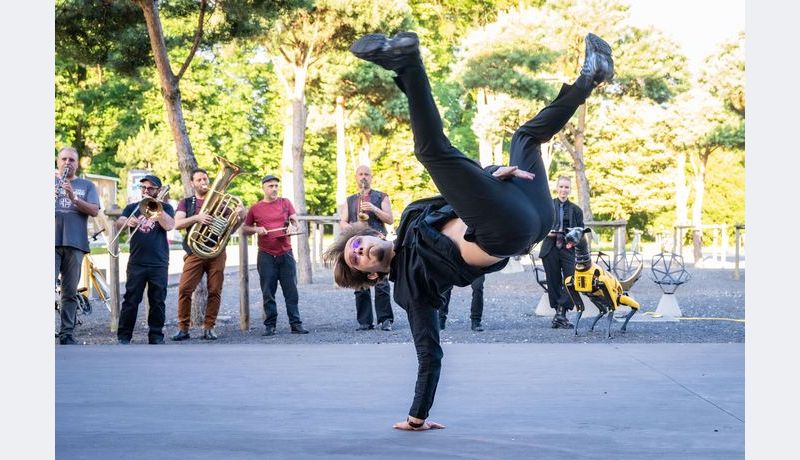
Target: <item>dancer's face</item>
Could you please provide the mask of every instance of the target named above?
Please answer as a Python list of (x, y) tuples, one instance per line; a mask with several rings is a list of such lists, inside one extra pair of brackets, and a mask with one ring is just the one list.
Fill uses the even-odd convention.
[(350, 268), (367, 273), (387, 273), (393, 254), (392, 243), (378, 237), (370, 236), (357, 235), (348, 240), (345, 247), (345, 259), (346, 263)]

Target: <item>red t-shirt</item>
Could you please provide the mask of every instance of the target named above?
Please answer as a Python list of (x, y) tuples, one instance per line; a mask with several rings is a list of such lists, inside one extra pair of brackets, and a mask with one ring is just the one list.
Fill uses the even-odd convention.
[[(267, 202), (262, 200), (250, 207), (243, 225), (264, 227), (268, 230), (284, 227), (289, 216), (294, 215), (295, 210), (290, 200), (281, 197), (272, 202)], [(292, 250), (290, 237), (286, 236), (278, 236), (286, 233), (283, 231), (277, 231), (262, 235), (258, 235), (258, 246), (259, 250), (274, 256), (284, 255)]]

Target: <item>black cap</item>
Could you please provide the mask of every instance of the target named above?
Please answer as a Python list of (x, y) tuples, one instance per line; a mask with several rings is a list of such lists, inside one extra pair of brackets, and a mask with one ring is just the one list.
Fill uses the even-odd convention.
[(160, 188), (162, 185), (161, 180), (157, 177), (153, 175), (145, 175), (140, 181), (140, 183), (146, 181), (148, 181), (154, 184), (155, 186)]
[(262, 178), (261, 183), (263, 184), (270, 181), (276, 181), (280, 182), (280, 180), (277, 176), (270, 174), (268, 174)]

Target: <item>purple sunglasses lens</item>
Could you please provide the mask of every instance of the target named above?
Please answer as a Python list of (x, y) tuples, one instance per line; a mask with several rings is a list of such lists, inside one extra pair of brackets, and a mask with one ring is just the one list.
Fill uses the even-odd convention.
[(354, 238), (351, 244), (351, 248), (354, 249), (358, 249), (360, 246), (361, 240), (358, 238)]

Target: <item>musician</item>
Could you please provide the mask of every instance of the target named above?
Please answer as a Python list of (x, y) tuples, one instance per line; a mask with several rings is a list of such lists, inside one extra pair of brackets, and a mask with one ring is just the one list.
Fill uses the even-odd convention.
[[(383, 235), (387, 234), (386, 224), (392, 225), (393, 220), (390, 201), (387, 194), (371, 188), (373, 176), (370, 167), (361, 164), (356, 170), (355, 176), (359, 192), (349, 196), (339, 209), (340, 225), (343, 230), (348, 228), (352, 223), (363, 222)], [(375, 312), (381, 330), (391, 331), (394, 317), (391, 305), (390, 288), (388, 279), (382, 279), (374, 286)], [(373, 306), (369, 286), (354, 292), (355, 297), (357, 320), (359, 325), (357, 330), (361, 331), (373, 329)]]
[[(129, 242), (130, 253), (127, 266), (125, 290), (118, 325), (117, 336), (119, 344), (129, 344), (131, 341), (139, 307), (146, 286), (149, 306), (148, 317), (148, 344), (164, 344), (163, 328), (165, 321), (165, 301), (167, 293), (169, 253), (167, 233), (175, 227), (174, 215), (176, 211), (165, 201), (159, 201), (162, 209), (155, 218), (150, 219), (139, 212), (139, 202), (129, 204), (124, 208), (120, 217), (116, 220), (115, 225), (119, 232), (127, 226), (131, 232), (136, 229)], [(161, 180), (153, 175), (147, 175), (139, 181), (142, 196), (156, 199), (163, 198), (159, 196), (162, 186)]]
[(545, 237), (553, 224), (553, 208), (547, 184), (547, 175), (541, 156), (541, 145), (557, 134), (597, 85), (613, 78), (613, 64), (610, 46), (594, 34), (585, 36), (586, 56), (580, 75), (572, 85), (564, 84), (555, 100), (516, 130), (510, 141), (510, 166), (490, 166), (483, 168), (451, 145), (443, 130), (443, 125), (420, 54), (418, 37), (415, 33), (401, 32), (390, 39), (381, 34), (369, 34), (356, 41), (349, 49), (355, 56), (397, 73), (394, 81), (407, 98), (416, 157), (429, 173), (442, 196), (419, 200), (409, 205), (401, 217), (394, 242), (386, 241), (380, 233), (366, 226), (354, 226), (342, 232), (324, 255), (325, 260), (334, 264), (334, 279), (339, 286), (350, 288), (372, 284), (387, 275), (394, 283), (394, 300), (406, 310), (418, 359), (418, 372), (413, 401), (406, 420), (396, 423), (395, 428), (405, 430), (425, 430), (444, 426), (427, 420), (436, 392), (442, 366), (443, 351), (440, 342), (437, 309), (443, 305), (443, 293), (453, 286), (465, 286), (481, 275), (501, 270), (512, 256), (530, 251), (531, 246)]
[(76, 175), (79, 157), (77, 150), (71, 147), (63, 147), (57, 155), (58, 176), (55, 181), (55, 278), (61, 277), (60, 322), (59, 343), (63, 345), (77, 344), (73, 337), (78, 303), (78, 288), (84, 254), (89, 253), (89, 247), (87, 226), (88, 216), (97, 216), (100, 209), (100, 200), (95, 186), (91, 181), (80, 178)]
[(307, 330), (303, 328), (298, 306), (299, 298), (297, 286), (296, 264), (293, 254), (289, 235), (297, 232), (299, 226), (295, 210), (289, 198), (278, 197), (279, 179), (270, 173), (261, 179), (264, 198), (252, 206), (248, 211), (242, 228), (245, 235), (258, 234), (257, 270), (259, 274), (265, 317), (264, 323), (265, 329), (263, 336), (271, 336), (275, 335), (278, 312), (275, 298), (279, 282), (284, 298), (291, 334), (308, 334)]
[[(222, 251), (218, 256), (211, 258), (203, 258), (193, 253), (188, 244), (188, 235), (194, 225), (210, 225), (213, 219), (211, 215), (200, 211), (209, 191), (209, 177), (205, 170), (196, 167), (191, 174), (191, 182), (194, 194), (181, 200), (178, 205), (175, 216), (175, 228), (179, 230), (185, 229), (186, 231), (182, 245), (185, 252), (183, 269), (179, 283), (178, 298), (177, 320), (178, 332), (172, 337), (172, 341), (180, 341), (190, 339), (189, 333), (191, 310), (192, 296), (203, 275), (207, 274), (207, 301), (203, 325), (203, 332), (201, 338), (205, 340), (218, 340), (214, 329), (221, 302), (221, 293), (224, 281), (224, 271), (226, 264), (226, 251)], [(241, 206), (237, 206), (236, 211), (240, 216), (240, 223), (245, 219), (245, 209)]]

